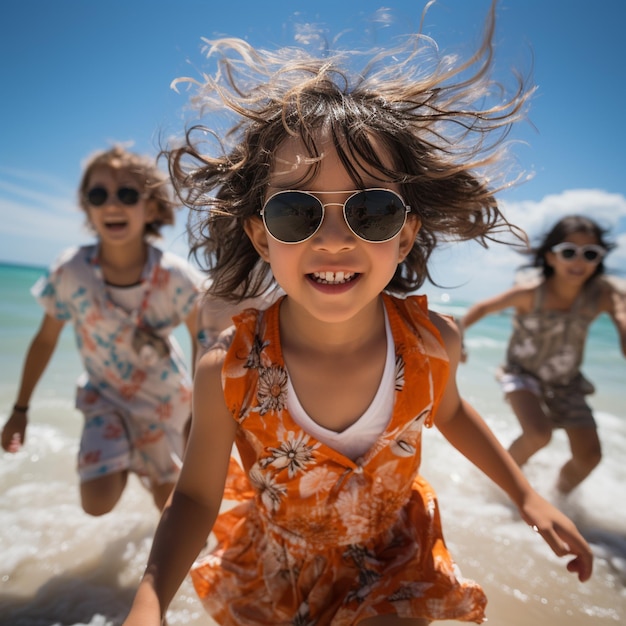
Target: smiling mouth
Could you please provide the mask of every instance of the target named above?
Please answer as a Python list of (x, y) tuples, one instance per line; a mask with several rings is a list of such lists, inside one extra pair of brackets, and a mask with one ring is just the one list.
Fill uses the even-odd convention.
[(344, 271), (332, 272), (328, 271), (326, 272), (313, 272), (311, 275), (314, 281), (321, 284), (335, 285), (348, 283), (354, 279), (357, 275), (355, 272), (342, 272)]
[(122, 221), (118, 222), (111, 222), (105, 223), (105, 228), (113, 230), (117, 230), (121, 229), (125, 227), (127, 223), (125, 221)]

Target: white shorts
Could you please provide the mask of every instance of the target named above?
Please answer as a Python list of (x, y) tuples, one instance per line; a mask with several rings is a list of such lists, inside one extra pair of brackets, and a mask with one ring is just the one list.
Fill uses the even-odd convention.
[(99, 477), (126, 470), (137, 474), (147, 486), (171, 483), (176, 481), (182, 464), (183, 442), (182, 430), (174, 430), (169, 422), (154, 422), (136, 417), (107, 401), (103, 396), (99, 396), (94, 403), (91, 397), (88, 410), (80, 401), (81, 391), (80, 389), (77, 403), (84, 414), (84, 424), (78, 457), (78, 472), (82, 483)]
[(548, 416), (552, 422), (553, 428), (597, 428), (591, 407), (587, 403), (584, 397), (594, 391), (593, 385), (581, 375), (577, 377), (569, 384), (564, 386), (542, 385), (539, 379), (529, 374), (521, 373), (510, 373), (500, 371), (497, 376), (503, 391), (506, 394), (521, 390), (528, 391), (540, 399)]

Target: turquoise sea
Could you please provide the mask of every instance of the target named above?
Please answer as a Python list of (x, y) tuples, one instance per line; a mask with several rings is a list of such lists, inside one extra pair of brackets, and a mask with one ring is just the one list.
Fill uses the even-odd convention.
[[(423, 473), (439, 494), (446, 540), (464, 576), (478, 580), (487, 591), (489, 626), (612, 626), (626, 623), (626, 463), (626, 363), (618, 349), (616, 330), (604, 316), (593, 325), (587, 348), (584, 372), (598, 388), (590, 400), (595, 410), (604, 452), (603, 462), (579, 489), (565, 500), (557, 500), (552, 488), (559, 467), (568, 455), (564, 433), (556, 432), (551, 445), (533, 458), (525, 471), (536, 488), (573, 518), (592, 545), (597, 558), (593, 578), (583, 585), (565, 570), (565, 561), (554, 556), (544, 542), (521, 521), (506, 497), (461, 456), (434, 430), (425, 432)], [(67, 327), (31, 402), (30, 422), (26, 444), (17, 454), (0, 453), (0, 626), (111, 626), (121, 624), (143, 570), (158, 517), (148, 493), (133, 479), (115, 511), (101, 518), (90, 518), (80, 509), (75, 461), (82, 416), (73, 408), (74, 384), (81, 369), (71, 328)], [(468, 331), (466, 341), (470, 360), (459, 369), (459, 385), (464, 396), (477, 408), (506, 446), (517, 435), (518, 425), (494, 381), (494, 372), (503, 357), (510, 328), (510, 315), (502, 314), (483, 319)], [(43, 313), (30, 294), (30, 287), (45, 270), (0, 264), (0, 420), (3, 424), (15, 398), (25, 352)], [(212, 626), (187, 580), (173, 602), (167, 623)], [(455, 301), (453, 292), (445, 302), (437, 295), (431, 299), (431, 308), (460, 315), (470, 303)], [(179, 340), (189, 355), (184, 329), (180, 329)]]

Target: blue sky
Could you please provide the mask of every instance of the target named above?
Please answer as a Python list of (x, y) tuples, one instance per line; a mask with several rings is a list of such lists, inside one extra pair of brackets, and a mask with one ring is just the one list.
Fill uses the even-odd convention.
[[(339, 33), (363, 47), (416, 29), (425, 0), (397, 0), (387, 3), (369, 0), (266, 1), (160, 0), (5, 0), (0, 6), (0, 82), (0, 261), (48, 266), (64, 247), (90, 241), (74, 199), (83, 161), (91, 153), (116, 141), (131, 142), (136, 151), (156, 154), (160, 140), (181, 133), (188, 93), (170, 90), (171, 81), (180, 76), (197, 76), (203, 66), (201, 37), (237, 36), (263, 47), (291, 44), (302, 25), (313, 24), (327, 30), (330, 39)], [(534, 174), (530, 181), (500, 197), (508, 216), (535, 237), (566, 213), (586, 213), (611, 229), (619, 247), (607, 260), (611, 269), (626, 272), (626, 178), (624, 174), (626, 135), (623, 119), (626, 72), (625, 3), (621, 0), (500, 0), (497, 15), (496, 77), (508, 77), (512, 66), (531, 71), (538, 87), (527, 121), (514, 130), (513, 138), (521, 141), (514, 151), (520, 167)], [(488, 249), (456, 244), (436, 255), (433, 270), (438, 281), (458, 288), (446, 291), (454, 298), (474, 299), (487, 296), (511, 284), (513, 269), (521, 263), (519, 255), (502, 245)], [(467, 52), (478, 41), (490, 0), (440, 0), (428, 13), (425, 32), (435, 38), (444, 52)], [(186, 255), (183, 213), (176, 227), (168, 231), (163, 246)], [(387, 25), (371, 30), (373, 16), (392, 15)]]

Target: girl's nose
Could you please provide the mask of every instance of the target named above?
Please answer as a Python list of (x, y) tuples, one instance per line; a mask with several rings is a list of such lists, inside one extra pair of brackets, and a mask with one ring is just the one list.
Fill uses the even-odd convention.
[(320, 227), (313, 237), (312, 242), (316, 248), (333, 252), (352, 249), (356, 242), (357, 237), (350, 229), (344, 218), (342, 206), (333, 204), (330, 205), (326, 204), (325, 209), (324, 218)]

